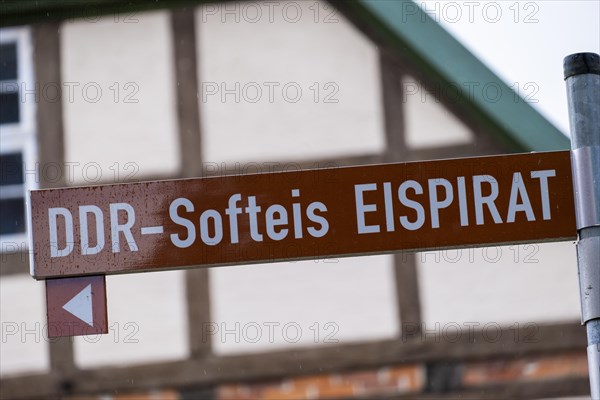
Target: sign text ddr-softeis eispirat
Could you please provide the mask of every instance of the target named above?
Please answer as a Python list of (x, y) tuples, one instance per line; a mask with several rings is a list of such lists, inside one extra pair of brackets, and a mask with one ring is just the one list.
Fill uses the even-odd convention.
[(568, 240), (576, 237), (570, 154), (566, 151), (323, 169), (275, 173), (230, 176), (32, 191), (31, 196), (33, 274), (36, 278), (148, 271), (193, 266), (211, 266), (421, 250), (511, 243)]

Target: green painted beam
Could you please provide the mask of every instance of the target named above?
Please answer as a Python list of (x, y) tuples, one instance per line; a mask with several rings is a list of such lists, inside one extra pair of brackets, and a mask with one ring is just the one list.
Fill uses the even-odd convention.
[[(545, 151), (570, 149), (570, 140), (524, 100), (516, 95), (506, 84), (413, 2), (409, 0), (353, 0), (356, 4), (356, 12), (362, 13), (362, 17), (368, 20), (392, 46), (400, 46), (403, 52), (408, 51), (416, 57), (417, 65), (421, 65), (440, 77), (447, 84), (451, 84), (460, 89), (464, 98), (477, 110), (485, 115), (497, 126), (508, 141), (515, 144), (523, 151)], [(494, 88), (499, 88), (501, 95), (496, 101)], [(488, 99), (482, 89), (488, 84), (489, 94)]]

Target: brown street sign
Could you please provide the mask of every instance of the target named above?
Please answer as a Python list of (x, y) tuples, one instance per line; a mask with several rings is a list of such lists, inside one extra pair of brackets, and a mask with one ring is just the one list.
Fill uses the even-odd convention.
[(576, 231), (570, 153), (563, 151), (458, 159), (218, 177), (32, 191), (30, 197), (32, 225), (32, 274), (37, 279), (82, 275), (151, 271), (192, 266), (211, 266), (370, 254), (485, 245), (575, 239)]
[(49, 338), (68, 336), (89, 335), (108, 333), (107, 307), (106, 296), (105, 275), (89, 276), (46, 280), (46, 288), (48, 331)]

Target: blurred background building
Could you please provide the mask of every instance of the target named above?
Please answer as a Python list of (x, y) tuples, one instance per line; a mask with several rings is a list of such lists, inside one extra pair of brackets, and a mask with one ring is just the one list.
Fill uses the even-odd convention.
[(1, 57), (0, 316), (2, 327), (0, 359), (0, 398), (156, 398), (183, 399), (456, 398), (554, 398), (588, 395), (585, 331), (579, 325), (579, 299), (574, 243), (553, 243), (279, 263), (211, 269), (196, 269), (107, 277), (109, 333), (103, 336), (47, 339), (44, 284), (29, 277), (25, 205), (26, 190), (133, 181), (249, 173), (562, 149), (570, 148), (568, 139), (533, 109), (522, 92), (520, 97), (411, 1), (277, 1), (206, 3), (200, 1), (124, 2), (107, 0), (87, 2), (23, 2), (2, 4)]

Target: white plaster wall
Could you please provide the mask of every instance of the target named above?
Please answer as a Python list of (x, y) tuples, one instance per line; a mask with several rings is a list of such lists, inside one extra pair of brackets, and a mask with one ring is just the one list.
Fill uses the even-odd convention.
[(49, 361), (46, 314), (44, 283), (35, 281), (28, 274), (3, 277), (0, 281), (0, 318), (1, 330), (0, 353), (0, 376), (14, 376), (22, 373), (43, 372), (49, 370)]
[(419, 81), (407, 75), (402, 81), (403, 89), (403, 101), (405, 113), (405, 121), (406, 143), (409, 148), (415, 148), (436, 147), (449, 145), (466, 144), (473, 141), (474, 136), (470, 129), (458, 118), (447, 109), (441, 101), (433, 95), (437, 95), (443, 99), (452, 99), (454, 94), (452, 89), (442, 89), (438, 87), (429, 92)]
[(470, 322), (495, 323), (508, 326), (514, 324), (574, 321), (579, 320), (579, 296), (575, 244), (568, 242), (521, 245), (422, 253), (417, 257), (419, 261), (418, 269), (424, 321), (427, 325)]
[(294, 346), (316, 346), (337, 343), (341, 344), (359, 341), (390, 338), (399, 333), (398, 311), (396, 305), (395, 281), (391, 255), (279, 263), (214, 269), (210, 270), (211, 311), (215, 323), (205, 329), (206, 338), (210, 338), (215, 352), (220, 354), (264, 352)]
[[(172, 44), (169, 16), (167, 12), (137, 13), (126, 20), (123, 15), (116, 19), (112, 15), (89, 21), (84, 19), (65, 23), (61, 26), (61, 59), (63, 87), (62, 96), (64, 110), (65, 154), (66, 161), (73, 163), (74, 179), (67, 179), (69, 184), (103, 183), (121, 180), (131, 174), (137, 179), (157, 174), (164, 176), (174, 175), (179, 169), (179, 147), (175, 108), (175, 88), (173, 75)], [(43, 135), (43, 126), (39, 133)]]
[(127, 365), (170, 360), (185, 359), (189, 357), (187, 312), (184, 271), (167, 271), (163, 272), (108, 276), (106, 284), (109, 325), (109, 332), (105, 335), (93, 335), (74, 338), (76, 365), (84, 368), (89, 368), (107, 365)]
[[(381, 105), (381, 92), (377, 48), (338, 13), (334, 13), (326, 2), (281, 1), (270, 13), (266, 3), (258, 2), (252, 4), (234, 3), (199, 7), (196, 14), (199, 58), (200, 102), (203, 137), (203, 157), (205, 161), (215, 162), (274, 161), (381, 152), (385, 146)], [(261, 18), (257, 18), (256, 8), (261, 10)], [(224, 94), (226, 90), (233, 90), (233, 94)], [(272, 97), (268, 86), (274, 87)]]

